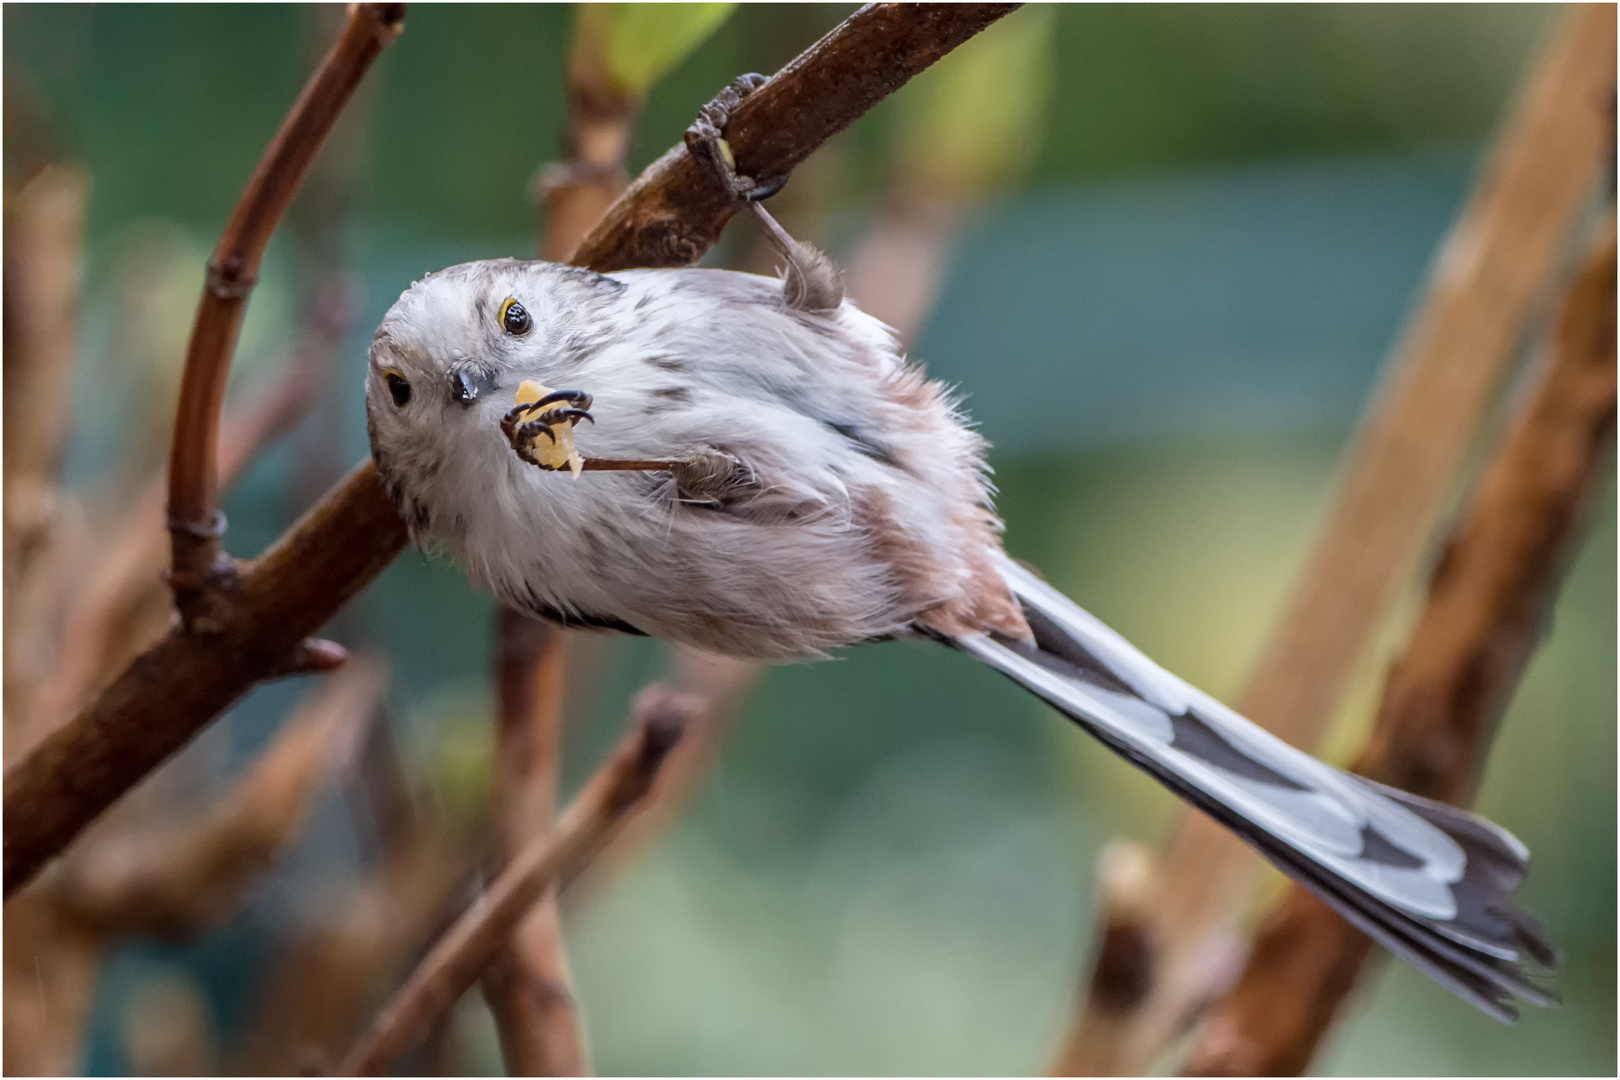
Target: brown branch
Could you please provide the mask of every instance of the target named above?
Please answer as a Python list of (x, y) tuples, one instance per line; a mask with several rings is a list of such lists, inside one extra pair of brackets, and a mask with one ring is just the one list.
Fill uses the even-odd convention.
[(654, 682), (638, 693), (631, 708), (632, 720), (658, 714), (679, 717), (685, 735), (666, 767), (655, 799), (616, 835), (588, 870), (570, 887), (563, 899), (572, 908), (625, 870), (672, 828), (685, 804), (712, 767), (726, 741), (739, 701), (758, 677), (763, 666), (756, 662), (679, 648), (672, 662), (667, 682)]
[(284, 846), (299, 834), (310, 805), (310, 796), (320, 782), (347, 767), (386, 687), (386, 668), (380, 661), (357, 660), (338, 676), (310, 692), (269, 747), (225, 797), (193, 821), (170, 827), (140, 827), (94, 838), (62, 865), (62, 875), (51, 878), (51, 890), (73, 917), (108, 934), (182, 936), (209, 925), (234, 907), (245, 890)]
[[(528, 843), (544, 837), (553, 826), (561, 750), (565, 672), (570, 640), (567, 632), (503, 606), (498, 613), (495, 639), (497, 719), (495, 809), (500, 865), (509, 864)], [(625, 157), (639, 100), (610, 78), (606, 8), (580, 5), (575, 11), (575, 30), (568, 71), (569, 131), (566, 164), (548, 166), (539, 176), (543, 229), (540, 258), (562, 262), (626, 187)], [(585, 1047), (571, 990), (554, 888), (533, 908), (483, 974), (484, 995), (495, 1018), (506, 1068), (510, 1075), (543, 1076), (581, 1075), (587, 1072)], [(593, 460), (585, 468), (629, 470), (662, 468), (667, 463)]]
[(78, 275), (90, 181), (79, 169), (51, 164), (40, 168), (20, 190), (5, 193), (3, 397), (3, 558), (4, 639), (3, 671), (7, 740), (23, 729), (35, 695), (49, 671), (58, 601), (69, 572), (65, 553), (72, 530), (64, 528), (64, 497), (57, 474), (71, 406), (71, 386), (78, 341)]
[(649, 791), (667, 755), (680, 739), (679, 719), (654, 714), (624, 739), (561, 817), (555, 830), (527, 845), (427, 955), (345, 1061), (341, 1075), (381, 1075), (434, 1018), (452, 1006), (474, 982), (543, 893), (577, 875)]
[[(1616, 418), (1616, 253), (1613, 217), (1566, 298), (1550, 362), (1482, 478), (1470, 509), (1448, 540), (1432, 577), (1425, 609), (1403, 654), (1389, 674), (1374, 731), (1355, 766), (1356, 772), (1418, 794), (1456, 804), (1469, 803), (1492, 734), (1544, 629), (1595, 482), (1603, 472)], [(1262, 927), (1243, 977), (1207, 1018), (1187, 1069), (1194, 1075), (1295, 1075), (1304, 1071), (1355, 986), (1373, 943), (1296, 885)]]
[[(267, 552), (239, 572), (209, 634), (171, 633), (137, 660), (94, 701), (6, 773), (4, 885), (8, 896), (125, 790), (255, 683), (286, 672), (286, 657), (304, 636), (317, 629), (403, 549), (408, 534), (369, 462), (357, 468)], [(984, 25), (1010, 10), (1012, 5), (895, 5), (865, 8), (809, 49), (745, 102), (748, 136), (728, 126), (728, 137), (745, 165), (761, 176), (782, 176), (824, 139)], [(717, 239), (716, 195), (672, 160), (685, 152), (678, 147), (651, 167), (609, 212), (609, 228), (596, 230), (575, 253), (572, 262), (603, 271), (628, 266), (685, 265)], [(683, 199), (694, 199), (690, 232), (684, 231), (681, 208)]]
[[(497, 738), (495, 789), (496, 823), (502, 865), (510, 865), (530, 842), (545, 837), (552, 829), (561, 748), (563, 684), (570, 637), (564, 630), (502, 606), (499, 612), (496, 639)], [(508, 1074), (516, 1076), (569, 1076), (585, 1074), (585, 1049), (571, 992), (555, 895), (552, 889), (525, 917), (483, 975), (484, 994), (495, 1016)]]
[(256, 280), (263, 252), (339, 113), (375, 59), (403, 27), (404, 4), (354, 4), (342, 34), (305, 87), (248, 182), (208, 265), (207, 280), (188, 348), (169, 463), (169, 524), (173, 548), (171, 582), (182, 617), (195, 629), (210, 629), (202, 603), (212, 581), (235, 568), (222, 556), (216, 524), (218, 431), (230, 363), (249, 295)]
[[(726, 127), (726, 137), (735, 155), (738, 171), (762, 184), (785, 177), (821, 144), (942, 56), (1018, 6), (1014, 4), (918, 4), (880, 3), (862, 7), (742, 102)], [(576, 250), (570, 261), (602, 271), (651, 266), (676, 266), (694, 263), (715, 241), (738, 206), (677, 146), (650, 165)]]
[[(360, 466), (263, 555), (241, 571), (233, 587), (231, 617), (214, 634), (198, 635), (176, 628), (139, 657), (90, 704), (6, 771), (4, 888), (9, 896), (110, 804), (258, 682), (291, 673), (288, 661), (303, 641), (386, 566), (408, 541), (406, 529), (368, 462)], [(312, 668), (320, 666), (320, 654), (306, 660)]]
[(231, 1075), (318, 1075), (327, 1073), (361, 1031), (375, 1002), (388, 992), (453, 911), (468, 882), (471, 860), (466, 838), (415, 819), (400, 833), (381, 866), (330, 907), (331, 917), (274, 950), (274, 966), (262, 984), (250, 1030), (226, 1071)]
[(1151, 988), (1158, 941), (1152, 918), (1154, 894), (1160, 886), (1154, 853), (1139, 844), (1117, 840), (1106, 847), (1098, 861), (1099, 905), (1105, 930), (1085, 992), (1088, 1007), (1080, 1021), (1072, 1027), (1058, 1057), (1064, 1075), (1102, 1075), (1107, 1062), (1098, 1058), (1119, 1042), (1122, 1028)]
[(136, 934), (185, 935), (203, 928), (232, 909), (275, 854), (299, 833), (318, 785), (345, 766), (382, 690), (381, 666), (359, 662), (308, 698), (244, 778), (192, 824), (163, 828), (148, 826), (143, 812), (151, 803), (126, 802), (46, 877), (8, 902), (5, 909), (5, 1053), (7, 1070), (14, 1074), (50, 1075), (71, 1072), (86, 1029), (101, 960), (115, 941)]
[[(1616, 15), (1612, 4), (1572, 8), (1529, 79), (1467, 206), (1442, 247), (1422, 310), (1409, 328), (1389, 374), (1361, 427), (1339, 494), (1281, 620), (1238, 709), (1296, 745), (1315, 744), (1394, 591), (1406, 577), (1442, 505), (1522, 332), (1522, 326), (1612, 150)], [(1208, 817), (1187, 811), (1162, 863), (1165, 883), (1154, 918), (1161, 947), (1151, 989), (1109, 1049), (1093, 1048), (1095, 1067), (1103, 1074), (1140, 1074), (1180, 1031), (1200, 1004), (1219, 991), (1209, 959), (1224, 952), (1251, 895), (1260, 861), (1247, 847)], [(1058, 1061), (1053, 1071), (1072, 1072), (1071, 1062)]]
[[(142, 615), (161, 583), (159, 575), (164, 563), (163, 482), (160, 476), (105, 532), (106, 542), (92, 556), (85, 581), (69, 601), (58, 635), (57, 660), (17, 728), (8, 733), (7, 760), (13, 760), (70, 717), (97, 684), (161, 634), (162, 622), (153, 631)], [(226, 412), (219, 451), (220, 486), (227, 489), (242, 468), (263, 448), (298, 422), (309, 409), (317, 384), (309, 367), (297, 362), (272, 387), (247, 387), (241, 395), (245, 403)]]

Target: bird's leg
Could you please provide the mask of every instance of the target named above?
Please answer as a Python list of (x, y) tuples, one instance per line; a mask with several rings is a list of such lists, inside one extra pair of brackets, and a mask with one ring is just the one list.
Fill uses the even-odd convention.
[(763, 183), (737, 172), (736, 160), (723, 132), (734, 111), (749, 95), (769, 81), (763, 76), (751, 73), (737, 79), (700, 110), (697, 120), (688, 128), (683, 139), (693, 160), (718, 181), (730, 198), (747, 205), (764, 230), (769, 242), (786, 261), (782, 295), (787, 306), (796, 310), (825, 313), (836, 309), (842, 302), (844, 290), (841, 275), (828, 258), (813, 246), (794, 240), (763, 206), (761, 201), (777, 193), (787, 182), (787, 176)]
[[(572, 466), (542, 460), (535, 452), (538, 438), (545, 436), (554, 448), (558, 442), (558, 426), (578, 424), (581, 420), (595, 422), (589, 410), (593, 400), (587, 392), (575, 390), (552, 391), (533, 401), (518, 404), (502, 418), (500, 427), (514, 453), (523, 461), (546, 471), (561, 471)], [(577, 460), (581, 471), (672, 471), (682, 466), (684, 462), (661, 460), (588, 458)], [(571, 408), (556, 408), (561, 404), (570, 404)]]

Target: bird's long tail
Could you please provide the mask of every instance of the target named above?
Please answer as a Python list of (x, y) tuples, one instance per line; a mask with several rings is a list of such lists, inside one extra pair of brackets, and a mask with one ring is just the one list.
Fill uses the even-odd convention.
[(1041, 697), (1188, 801), (1222, 822), (1368, 935), (1465, 999), (1504, 1022), (1516, 1019), (1515, 996), (1539, 1005), (1556, 1004), (1556, 994), (1529, 981), (1528, 966), (1556, 966), (1560, 957), (1540, 925), (1509, 898), (1527, 871), (1528, 851), (1513, 835), (1479, 816), (1341, 772), (1290, 746), (1158, 666), (1109, 628), (1012, 560), (998, 553), (998, 568), (1018, 599), (1034, 633), (1034, 646), (986, 635), (945, 637), (946, 643), (988, 664)]

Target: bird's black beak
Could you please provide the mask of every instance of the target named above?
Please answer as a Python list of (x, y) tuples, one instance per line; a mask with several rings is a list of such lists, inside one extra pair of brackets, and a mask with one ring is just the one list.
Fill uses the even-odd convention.
[(493, 375), (476, 364), (458, 364), (451, 368), (449, 374), (449, 394), (452, 400), (464, 406), (470, 406), (483, 394), (492, 389), (495, 381)]

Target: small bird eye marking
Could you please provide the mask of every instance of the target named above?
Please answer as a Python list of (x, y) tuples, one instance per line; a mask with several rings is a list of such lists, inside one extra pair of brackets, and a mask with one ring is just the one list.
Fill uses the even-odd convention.
[(500, 311), (500, 319), (503, 329), (512, 336), (522, 336), (528, 333), (532, 326), (532, 320), (525, 307), (516, 298), (508, 298), (503, 304)]
[(384, 375), (386, 383), (397, 408), (402, 408), (411, 401), (412, 390), (409, 382), (398, 371), (386, 371)]

